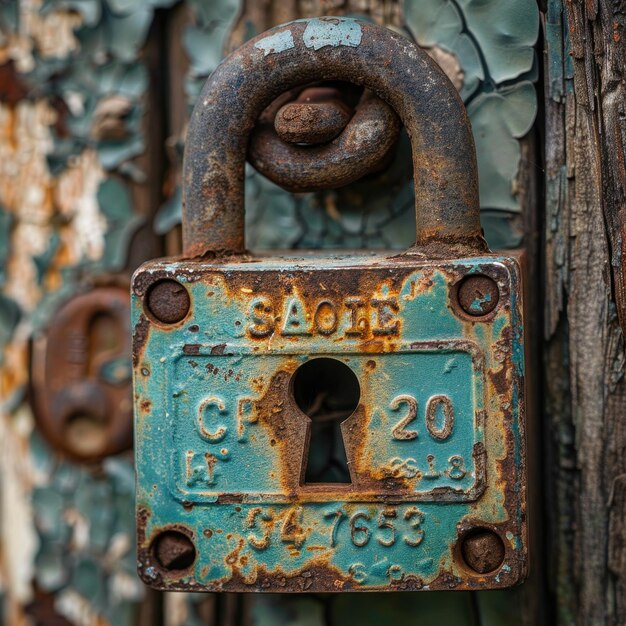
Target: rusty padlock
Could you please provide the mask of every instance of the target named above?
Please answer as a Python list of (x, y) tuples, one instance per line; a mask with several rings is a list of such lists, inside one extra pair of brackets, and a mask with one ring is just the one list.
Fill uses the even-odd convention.
[[(480, 227), (475, 149), (466, 111), (452, 84), (427, 54), (399, 35), (380, 26), (345, 18), (320, 18), (287, 23), (254, 38), (224, 60), (204, 86), (190, 121), (184, 168), (183, 257), (147, 262), (134, 274), (132, 290), (139, 575), (150, 585), (168, 590), (243, 591), (475, 590), (510, 586), (524, 579), (527, 559), (524, 430), (523, 337), (520, 274), (516, 260), (489, 252)], [(416, 244), (402, 254), (355, 252), (327, 255), (295, 252), (255, 257), (244, 248), (244, 167), (249, 134), (259, 114), (278, 95), (299, 85), (324, 80), (352, 81), (369, 89), (396, 110), (412, 141), (416, 202)], [(318, 419), (338, 423), (345, 454), (343, 472), (329, 478), (311, 471), (310, 438)]]
[(128, 328), (130, 317), (130, 299), (127, 287), (119, 285), (95, 286), (64, 303), (34, 340), (32, 356), (32, 394), (36, 420), (41, 431), (53, 447), (74, 458), (83, 461), (95, 461), (131, 448), (133, 431), (131, 385), (130, 335)]

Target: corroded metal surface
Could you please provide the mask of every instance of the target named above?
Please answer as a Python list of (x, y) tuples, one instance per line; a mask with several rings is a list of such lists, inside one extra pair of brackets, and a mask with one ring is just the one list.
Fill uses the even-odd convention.
[(463, 540), (461, 549), (464, 561), (472, 569), (479, 574), (483, 574), (494, 571), (500, 568), (506, 556), (506, 550), (503, 542), (496, 532), (484, 529), (478, 531), (470, 534)]
[[(223, 260), (219, 263), (159, 261), (146, 265), (134, 278), (136, 436), (140, 575), (147, 583), (164, 589), (325, 591), (403, 589), (472, 589), (510, 586), (525, 577), (526, 529), (524, 485), (523, 365), (518, 268), (512, 259), (490, 256), (435, 263), (407, 257), (348, 257), (336, 258)], [(316, 357), (332, 357), (351, 367), (360, 382), (360, 398), (356, 411), (341, 425), (351, 483), (313, 484), (303, 481), (311, 421), (295, 403), (291, 379), (300, 365)], [(150, 323), (143, 305), (152, 283), (165, 279), (176, 279), (189, 293), (192, 308), (184, 321), (170, 325)], [(469, 272), (493, 277), (500, 292), (497, 308), (478, 320), (464, 313), (456, 301), (456, 287)], [(497, 570), (479, 574), (463, 557), (462, 543), (479, 529), (494, 532), (502, 542), (505, 558)], [(184, 571), (161, 567), (154, 550), (162, 533), (174, 530), (187, 534), (198, 556)]]
[[(389, 105), (368, 91), (364, 93), (353, 114), (347, 115), (349, 122), (345, 121), (346, 107), (337, 95), (321, 102), (306, 103), (306, 96), (312, 89), (303, 90), (298, 100), (304, 95), (305, 101), (286, 104), (276, 112), (272, 105), (265, 110), (251, 135), (248, 157), (253, 166), (262, 174), (285, 189), (296, 192), (335, 188), (348, 184), (384, 167), (388, 162), (399, 135), (400, 125), (398, 117)], [(314, 144), (306, 146), (294, 145), (299, 142)], [(322, 145), (324, 139), (335, 139)]]
[(275, 129), (281, 140), (292, 143), (301, 144), (321, 144), (332, 140), (343, 131), (353, 114), (353, 110), (342, 99), (338, 89), (320, 87), (304, 89), (295, 101), (283, 105), (276, 114), (274, 121)]
[(402, 36), (374, 24), (340, 18), (321, 18), (295, 22), (275, 28), (249, 41), (223, 61), (207, 81), (190, 121), (184, 168), (183, 241), (186, 254), (195, 256), (244, 250), (243, 182), (246, 153), (249, 137), (258, 116), (279, 95), (299, 85), (322, 80), (343, 80), (365, 86), (394, 109), (406, 127), (412, 143), (414, 179), (419, 192), (417, 245), (437, 242), (432, 251), (442, 256), (450, 253), (450, 244), (468, 245), (479, 251), (485, 249), (480, 227), (475, 149), (468, 117), (456, 90), (433, 60), (423, 51)]
[[(427, 103), (398, 83), (383, 82), (413, 141), (418, 201), (416, 245), (403, 255), (347, 255), (257, 258), (242, 252), (232, 220), (242, 220), (242, 191), (236, 184), (248, 130), (237, 107), (229, 109), (230, 139), (219, 132), (212, 107), (221, 100), (220, 71), (231, 78), (241, 62), (295, 48), (294, 38), (303, 37), (304, 46), (286, 65), (300, 60), (316, 80), (336, 71), (325, 47), (350, 48), (365, 45), (365, 57), (400, 44), (390, 31), (336, 18), (284, 25), (261, 37), (226, 61), (204, 92), (192, 120), (186, 160), (185, 258), (146, 263), (133, 277), (134, 372), (139, 570), (144, 582), (162, 589), (253, 591), (320, 591), (472, 589), (509, 587), (523, 579), (526, 572), (526, 532), (523, 347), (519, 270), (515, 259), (489, 254), (480, 235), (473, 146), (466, 119), (448, 79), (423, 62), (423, 53), (403, 47), (431, 100)], [(353, 411), (340, 423), (348, 477), (344, 483), (318, 483), (306, 476), (312, 424), (297, 398), (297, 375), (303, 365), (321, 357), (333, 360), (357, 377), (359, 392)], [(275, 85), (265, 82), (239, 104), (245, 113), (258, 112)], [(164, 287), (186, 306), (159, 316), (153, 296)], [(275, 71), (276, 95), (293, 86), (294, 76)], [(213, 130), (213, 145), (198, 133)], [(351, 55), (346, 60), (353, 71), (359, 55)], [(369, 87), (372, 72), (358, 76)], [(428, 165), (431, 178), (418, 177)]]
[(457, 295), (458, 302), (465, 313), (474, 316), (481, 316), (489, 313), (498, 305), (499, 294), (497, 286), (490, 277), (482, 275), (472, 275), (463, 280), (458, 288)]

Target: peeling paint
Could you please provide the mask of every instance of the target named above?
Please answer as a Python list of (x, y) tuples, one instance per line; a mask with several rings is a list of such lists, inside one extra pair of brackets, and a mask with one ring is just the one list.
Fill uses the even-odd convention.
[[(122, 459), (115, 473), (105, 469), (100, 481), (88, 476), (77, 466), (59, 461), (29, 429), (23, 397), (28, 380), (28, 343), (34, 326), (48, 319), (55, 298), (76, 290), (75, 277), (81, 274), (90, 278), (119, 265), (139, 219), (129, 191), (130, 180), (141, 180), (143, 173), (130, 160), (144, 150), (142, 120), (148, 79), (141, 53), (155, 7), (172, 6), (169, 0), (142, 2), (119, 0), (10, 0), (1, 3), (0, 63), (12, 79), (6, 101), (0, 102), (0, 200), (7, 232), (8, 260), (0, 283), (2, 299), (13, 313), (0, 371), (1, 435), (14, 455), (24, 501), (17, 505), (21, 520), (28, 512), (22, 506), (31, 496), (34, 483), (38, 494), (33, 500), (38, 526), (34, 539), (40, 546), (36, 563), (41, 577), (38, 581), (58, 603), (58, 612), (83, 623), (127, 625), (133, 620), (129, 608), (140, 602), (142, 587), (132, 584), (133, 549), (127, 550), (131, 529), (123, 526), (113, 534), (99, 517), (112, 510), (124, 521), (124, 503), (132, 502), (131, 488), (126, 491), (118, 484), (131, 477), (129, 460)], [(412, 205), (412, 190), (377, 184), (365, 190), (351, 188), (349, 196), (333, 193), (293, 198), (254, 174), (248, 178), (250, 241), (270, 246), (402, 246)], [(192, 63), (186, 80), (190, 102), (195, 98), (194, 87), (218, 62), (238, 13), (246, 32), (254, 31), (255, 21), (248, 16), (238, 0), (189, 1), (196, 38), (184, 37)], [(431, 48), (466, 99), (481, 87), (481, 77), (476, 45), (461, 35), (452, 50), (438, 24), (434, 24)], [(41, 524), (57, 500), (64, 502), (57, 531), (65, 533), (70, 522), (77, 545), (103, 551), (94, 570), (100, 572), (106, 588), (77, 592), (85, 559)], [(26, 625), (20, 592), (27, 578), (28, 560), (17, 581), (4, 575), (7, 558), (0, 554), (0, 586), (6, 621), (13, 626)], [(369, 14), (374, 21), (404, 28), (400, 3), (364, 2), (357, 0), (333, 4), (332, 10)], [(199, 624), (193, 597), (176, 595), (179, 621), (189, 626)], [(84, 497), (77, 481), (100, 495), (105, 485), (118, 485), (94, 504), (79, 510), (74, 503)], [(308, 1), (293, 7), (281, 6), (281, 11), (299, 11), (278, 21), (319, 13), (320, 3)], [(528, 21), (527, 7), (534, 3), (523, 1), (508, 35), (516, 40)], [(435, 0), (418, 0), (405, 4), (423, 17)], [(287, 605), (281, 601), (280, 607), (265, 613), (266, 623), (274, 623)], [(507, 68), (490, 47), (485, 47), (486, 62)], [(527, 50), (512, 60), (529, 63)], [(473, 9), (460, 0), (454, 4), (462, 11)], [(4, 525), (9, 513), (4, 503), (0, 512)], [(22, 536), (34, 531), (31, 523)]]
[[(139, 572), (145, 582), (160, 589), (222, 591), (351, 591), (490, 588), (518, 583), (525, 572), (524, 387), (514, 366), (520, 338), (518, 268), (513, 260), (497, 256), (467, 257), (446, 264), (400, 256), (346, 254), (338, 257), (317, 256), (219, 261), (166, 259), (147, 263), (134, 275), (133, 325), (137, 330), (134, 355)], [(351, 480), (341, 484), (304, 480), (310, 422), (296, 405), (294, 374), (314, 357), (331, 357), (348, 365), (358, 378), (361, 398), (340, 427)], [(507, 561), (512, 570), (471, 578), (454, 549), (460, 533), (485, 525), (494, 532), (511, 532)], [(499, 309), (476, 325), (451, 304), (450, 287), (473, 273), (490, 275), (497, 283)], [(191, 312), (182, 324), (154, 324), (145, 317), (145, 297), (153, 285), (175, 277), (190, 296)], [(351, 540), (347, 519), (380, 519), (387, 505), (398, 520), (420, 518), (419, 527), (429, 538), (422, 546), (422, 532), (401, 539), (375, 538), (375, 525)], [(170, 529), (185, 532), (198, 556), (185, 569), (163, 567), (155, 556), (154, 538)], [(436, 394), (447, 399), (458, 418), (433, 446), (418, 415)], [(369, 313), (368, 298), (394, 301), (395, 324)], [(398, 400), (416, 403), (410, 427), (398, 435), (398, 426), (406, 408)], [(321, 297), (336, 313), (329, 329), (318, 315)], [(356, 329), (347, 302), (363, 302), (361, 329)], [(387, 571), (393, 562), (401, 575), (395, 580)], [(386, 546), (387, 565), (382, 565), (379, 544)], [(347, 523), (333, 528), (333, 518)], [(364, 577), (352, 571), (357, 562)], [(245, 397), (251, 409), (241, 408)]]
[(79, 49), (79, 44), (74, 32), (82, 23), (82, 18), (79, 13), (66, 9), (54, 9), (46, 13), (42, 13), (43, 0), (20, 0), (19, 5), (19, 30), (5, 33), (5, 40), (0, 45), (0, 65), (10, 59), (14, 61), (19, 72), (30, 72), (35, 68), (38, 56), (44, 59), (64, 58)]
[[(100, 273), (123, 267), (129, 239), (142, 221), (130, 196), (130, 184), (145, 174), (130, 161), (143, 150), (144, 96), (148, 86), (145, 63), (138, 57), (154, 7), (125, 8), (121, 17), (118, 5), (97, 1), (80, 3), (31, 0), (0, 2), (0, 64), (2, 68), (0, 96), (0, 199), (4, 266), (0, 275), (0, 292), (4, 329), (0, 374), (0, 441), (2, 446), (0, 520), (3, 531), (0, 564), (1, 621), (16, 626), (25, 626), (42, 615), (64, 616), (75, 625), (130, 625), (144, 590), (132, 571), (134, 552), (130, 506), (132, 499), (132, 465), (128, 458), (118, 457), (94, 473), (59, 457), (39, 438), (25, 395), (29, 382), (29, 343), (35, 328), (44, 325), (59, 301), (75, 292), (82, 276), (95, 281)], [(118, 59), (130, 51), (133, 57), (126, 63)], [(140, 12), (149, 19), (137, 20), (132, 11)]]
[(286, 30), (266, 37), (255, 43), (255, 47), (264, 51), (264, 56), (270, 54), (279, 53), (294, 48), (294, 43), (292, 34), (290, 30)]
[(97, 199), (97, 193), (101, 183), (105, 178), (105, 174), (95, 152), (89, 149), (78, 156), (73, 158), (68, 167), (58, 178), (54, 192), (55, 201), (60, 213), (68, 222), (67, 226), (60, 230), (62, 244), (67, 250), (69, 255), (67, 259), (72, 265), (84, 259), (97, 260), (103, 256), (105, 244), (105, 235), (108, 229), (106, 219), (100, 211)]
[(5, 292), (17, 302), (26, 311), (32, 311), (42, 294), (33, 257), (43, 254), (47, 249), (53, 230), (51, 223), (54, 212), (52, 197), (53, 180), (48, 168), (46, 156), (52, 147), (51, 125), (56, 121), (56, 113), (45, 100), (30, 102), (23, 100), (15, 108), (0, 104), (0, 203), (13, 215), (14, 223), (10, 241), (11, 254), (7, 263)]
[(303, 40), (306, 47), (318, 50), (324, 47), (330, 46), (334, 47), (339, 46), (357, 47), (361, 44), (362, 32), (361, 26), (355, 20), (344, 18), (320, 18), (309, 21), (303, 35)]
[(105, 619), (95, 611), (88, 600), (69, 588), (59, 593), (55, 603), (55, 607), (60, 615), (64, 616), (76, 626), (115, 626)]
[[(32, 588), (31, 583), (34, 572), (34, 558), (38, 545), (38, 541), (29, 494), (34, 478), (29, 451), (29, 437), (33, 427), (33, 419), (27, 408), (23, 407), (10, 418), (3, 409), (0, 416), (0, 518), (2, 563), (0, 567), (0, 575), (2, 586), (11, 590), (9, 611), (17, 618), (19, 604), (26, 604), (32, 597)], [(9, 617), (9, 623), (14, 623)]]

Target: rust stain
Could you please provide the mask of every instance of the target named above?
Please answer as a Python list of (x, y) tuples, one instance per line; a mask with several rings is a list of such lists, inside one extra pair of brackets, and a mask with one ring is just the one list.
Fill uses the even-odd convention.
[[(498, 330), (513, 320), (507, 282), (514, 284), (511, 259), (471, 260), (435, 274), (439, 259), (489, 255), (480, 230), (474, 150), (467, 116), (457, 94), (429, 58), (405, 40), (371, 24), (348, 22), (365, 35), (357, 53), (348, 46), (312, 54), (300, 44), (306, 24), (298, 22), (288, 26), (298, 42), (285, 57), (259, 55), (253, 48), (258, 37), (225, 61), (209, 79), (191, 120), (185, 166), (183, 237), (186, 258), (146, 265), (135, 280), (135, 297), (145, 298), (154, 283), (168, 276), (182, 282), (202, 281), (193, 291), (205, 306), (192, 311), (206, 340), (184, 328), (158, 328), (153, 334), (136, 326), (136, 364), (147, 354), (163, 362), (159, 347), (205, 360), (194, 376), (218, 389), (222, 381), (245, 379), (247, 367), (229, 363), (226, 350), (232, 342), (235, 358), (253, 355), (281, 357), (273, 370), (257, 359), (257, 376), (248, 387), (260, 396), (241, 400), (239, 389), (222, 387), (231, 407), (211, 397), (225, 422), (213, 425), (223, 438), (227, 429), (257, 446), (252, 456), (247, 449), (246, 468), (258, 473), (258, 490), (239, 482), (240, 463), (218, 466), (217, 453), (187, 449), (179, 499), (152, 502), (162, 519), (170, 521), (183, 509), (185, 524), (195, 520), (201, 505), (216, 505), (214, 521), (227, 514), (231, 519), (209, 530), (220, 573), (200, 582), (194, 578), (202, 569), (180, 576), (147, 570), (152, 543), (140, 534), (140, 572), (150, 585), (168, 589), (323, 591), (383, 588), (417, 590), (428, 587), (416, 572), (431, 580), (428, 588), (478, 588), (503, 586), (522, 577), (525, 564), (510, 562), (507, 577), (464, 575), (453, 547), (480, 523), (486, 532), (516, 533), (520, 544), (509, 548), (508, 557), (525, 559), (525, 508), (523, 475), (523, 426), (516, 430), (520, 407), (507, 406), (506, 399), (517, 400), (515, 358), (509, 346), (517, 346), (518, 336)], [(356, 77), (396, 111), (412, 140), (417, 192), (416, 246), (394, 258), (323, 260), (256, 260), (243, 251), (243, 186), (245, 154), (256, 117), (275, 95), (307, 81)], [(463, 422), (472, 429), (462, 454), (449, 456), (450, 469), (436, 473), (430, 454), (429, 468), (407, 476), (376, 460), (375, 447), (384, 440), (376, 421), (375, 384), (368, 384), (355, 411), (341, 426), (352, 483), (307, 483), (304, 476), (311, 421), (297, 406), (292, 376), (302, 362), (325, 351), (349, 361), (356, 352), (367, 376), (387, 376), (379, 355), (397, 353), (390, 360), (399, 365), (403, 354), (465, 352), (468, 375), (465, 398), (475, 398), (475, 407)], [(460, 497), (464, 507), (449, 520), (446, 538), (437, 537), (438, 570), (416, 562), (409, 550), (420, 545), (424, 533), (404, 538), (403, 555), (411, 560), (409, 576), (397, 565), (389, 579), (362, 585), (347, 559), (352, 552), (335, 549), (335, 534), (330, 534), (328, 551), (303, 549), (299, 524), (287, 515), (280, 523), (278, 510), (306, 508), (312, 529), (330, 514), (317, 505), (329, 501), (351, 515), (349, 542), (363, 548), (370, 537), (370, 529), (354, 525), (354, 520), (378, 519), (378, 530), (398, 511), (387, 505), (425, 501), (445, 518), (443, 503)], [(473, 296), (461, 297), (461, 281), (469, 272), (489, 274), (491, 305), (472, 313)], [(391, 443), (417, 438), (417, 431), (403, 428), (417, 416), (417, 398), (403, 394), (384, 401), (395, 412), (398, 398), (410, 409), (391, 430)], [(470, 446), (475, 468), (472, 485), (465, 490), (457, 482), (420, 491), (418, 485), (424, 476), (458, 478), (459, 465), (469, 458)], [(435, 419), (429, 412), (424, 417), (433, 439), (445, 440), (452, 428), (451, 403), (442, 407), (444, 425), (433, 427)], [(154, 445), (150, 440), (136, 460), (151, 477)], [(256, 425), (251, 433), (227, 420), (233, 416)], [(189, 384), (182, 393), (188, 405), (201, 394)], [(403, 318), (401, 298), (420, 301)], [(225, 463), (237, 443), (219, 444)], [(426, 515), (414, 506), (404, 512), (404, 520)], [(408, 286), (407, 279), (426, 265), (432, 268)], [(155, 376), (149, 381), (155, 398), (163, 390)], [(355, 147), (346, 134), (341, 160)], [(271, 541), (271, 530), (282, 533), (278, 549)], [(420, 90), (417, 77), (431, 88), (427, 98)], [(340, 572), (331, 562), (334, 555), (346, 565)], [(377, 536), (377, 543), (390, 547), (389, 538)], [(505, 520), (495, 529), (489, 527), (490, 519)], [(441, 317), (419, 327), (432, 313)], [(192, 417), (194, 409), (186, 406), (182, 415)], [(385, 68), (374, 62), (383, 52)], [(244, 79), (251, 73), (261, 78), (252, 82)], [(274, 154), (272, 167), (283, 164)], [(245, 530), (230, 524), (235, 517)], [(223, 120), (225, 108), (234, 113)]]
[[(480, 228), (475, 150), (468, 117), (456, 90), (436, 63), (424, 52), (401, 36), (375, 24), (359, 22), (356, 27), (362, 35), (358, 47), (339, 46), (331, 50), (313, 50), (304, 44), (305, 22), (294, 22), (288, 25), (294, 44), (285, 55), (261, 55), (255, 46), (266, 34), (250, 40), (223, 62), (206, 83), (190, 121), (184, 170), (183, 237), (186, 255), (213, 257), (229, 253), (244, 253), (244, 216), (243, 175), (247, 149), (260, 170), (267, 166), (262, 154), (257, 153), (249, 139), (258, 117), (277, 94), (304, 85), (329, 79), (358, 83), (375, 94), (370, 108), (378, 112), (362, 127), (367, 131), (352, 137), (347, 130), (356, 126), (357, 112), (344, 131), (326, 147), (308, 147), (310, 155), (325, 149), (332, 155), (333, 143), (345, 141), (331, 170), (344, 174), (345, 164), (351, 161), (348, 174), (357, 178), (365, 172), (363, 155), (352, 148), (375, 135), (381, 116), (388, 118), (390, 128), (396, 115), (402, 120), (412, 141), (414, 174), (418, 197), (416, 241), (421, 250), (436, 240), (435, 257), (455, 254), (455, 245), (479, 253), (487, 250)], [(288, 158), (276, 158), (275, 151), (267, 175), (283, 164), (286, 172), (280, 183), (294, 189), (308, 177), (304, 188), (337, 186), (323, 177), (324, 165), (316, 157), (310, 162), (320, 167), (290, 168), (303, 151), (294, 147), (295, 154)], [(268, 136), (261, 141), (264, 150), (274, 132), (273, 124), (267, 124)], [(387, 131), (375, 145), (376, 150), (393, 135)], [(292, 145), (278, 142), (277, 148), (289, 150)], [(244, 80), (251, 73), (259, 78), (254, 81)], [(226, 121), (223, 110), (233, 111)], [(389, 62), (386, 66), (380, 63), (381, 56)], [(428, 93), (421, 88), (424, 83), (429, 85)], [(367, 118), (367, 107), (363, 107), (363, 116)]]
[(18, 31), (10, 30), (4, 34), (3, 41), (4, 45), (0, 46), (0, 65), (10, 59), (14, 62), (19, 73), (26, 73), (32, 71), (36, 66), (35, 53), (44, 58), (64, 58), (79, 48), (79, 44), (74, 32), (83, 22), (82, 16), (79, 12), (63, 8), (53, 8), (49, 11), (42, 13), (43, 0), (31, 0), (19, 3), (19, 18), (20, 27)]
[(73, 297), (60, 306), (33, 342), (31, 384), (32, 400), (38, 426), (43, 434), (54, 447), (75, 459), (92, 461), (128, 449), (132, 443), (132, 415), (130, 363), (123, 363), (131, 350), (131, 342), (127, 330), (130, 317), (128, 285), (98, 287)]
[(247, 157), (257, 170), (280, 186), (293, 192), (311, 191), (341, 187), (381, 169), (389, 163), (399, 135), (401, 121), (389, 106), (366, 89), (352, 114), (338, 92), (319, 103), (304, 104), (312, 89), (304, 89), (292, 104), (285, 104), (283, 95), (262, 113), (251, 136)]

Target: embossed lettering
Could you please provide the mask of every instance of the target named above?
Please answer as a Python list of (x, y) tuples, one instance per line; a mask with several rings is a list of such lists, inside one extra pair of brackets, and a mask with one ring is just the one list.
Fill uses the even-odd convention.
[(238, 442), (245, 443), (247, 439), (245, 424), (252, 424), (258, 422), (258, 416), (255, 410), (254, 400), (247, 398), (241, 398), (238, 400), (237, 411), (237, 432)]
[(400, 323), (396, 315), (400, 309), (396, 298), (387, 298), (385, 299), (372, 299), (371, 304), (376, 309), (375, 322), (373, 325), (373, 334), (378, 336), (399, 335)]
[(405, 537), (404, 540), (407, 545), (414, 547), (422, 543), (424, 536), (424, 531), (421, 527), (424, 520), (424, 513), (416, 507), (410, 507), (404, 514), (404, 519), (409, 522), (413, 532), (413, 537)]
[(403, 579), (404, 574), (401, 566), (396, 564), (389, 566), (386, 572), (386, 574), (390, 581), (399, 581)]
[(338, 526), (345, 516), (345, 513), (340, 509), (324, 513), (324, 518), (334, 518), (331, 529), (330, 544), (332, 548), (336, 545), (336, 541)]
[(317, 304), (314, 316), (314, 322), (316, 331), (321, 334), (327, 336), (332, 334), (337, 330), (339, 318), (336, 305), (329, 300), (323, 300)]
[(215, 469), (218, 459), (216, 456), (208, 452), (204, 453), (204, 463), (196, 464), (194, 462), (196, 455), (194, 451), (188, 450), (185, 456), (185, 466), (186, 482), (188, 486), (193, 486), (198, 483), (203, 483), (210, 485), (215, 484)]
[(395, 509), (383, 509), (379, 515), (378, 522), (378, 529), (389, 529), (389, 537), (377, 537), (377, 541), (382, 545), (388, 547), (392, 546), (395, 542), (395, 528), (392, 520), (397, 517), (397, 513)]
[(435, 457), (432, 455), (428, 455), (426, 458), (428, 465), (428, 469), (424, 476), (427, 479), (431, 480), (439, 478), (441, 476), (441, 472), (437, 471), (435, 468)]
[(296, 297), (292, 297), (287, 300), (283, 315), (283, 321), (281, 333), (286, 336), (305, 335), (310, 335), (306, 317), (306, 311), (303, 303)]
[(362, 563), (354, 563), (349, 566), (348, 571), (353, 580), (358, 583), (364, 583), (367, 579), (367, 571), (365, 565)]
[(249, 333), (254, 337), (262, 338), (271, 335), (275, 329), (275, 322), (272, 302), (268, 298), (262, 297), (257, 297), (250, 302), (249, 309), (249, 313), (252, 323), (247, 328)]
[(281, 526), (280, 537), (282, 542), (293, 544), (296, 548), (300, 548), (306, 539), (306, 534), (302, 527), (302, 523), (303, 511), (302, 507), (296, 507), (289, 510)]
[[(285, 336), (310, 336), (314, 334), (329, 336), (341, 330), (348, 336), (362, 337), (370, 332), (375, 336), (388, 336), (399, 335), (401, 327), (397, 297), (373, 298), (358, 296), (347, 297), (342, 301), (335, 301), (329, 298), (324, 298), (320, 300), (308, 301), (300, 295), (290, 295), (285, 301), (281, 316), (277, 317), (273, 302), (273, 298), (267, 295), (258, 295), (251, 300), (248, 307), (248, 314), (250, 321), (246, 327), (247, 332), (253, 337), (262, 338), (277, 332)], [(278, 319), (282, 321), (277, 325)]]
[(467, 472), (464, 467), (464, 460), (462, 456), (458, 455), (454, 455), (449, 458), (450, 468), (446, 472), (451, 479), (456, 480), (461, 480), (466, 476)]
[(408, 414), (398, 422), (392, 431), (393, 438), (397, 440), (410, 440), (418, 438), (418, 432), (415, 430), (405, 430), (406, 426), (416, 418), (418, 405), (416, 399), (409, 395), (402, 394), (396, 397), (391, 401), (390, 408), (394, 411), (398, 411), (401, 405), (406, 404), (408, 407)]
[(352, 542), (357, 547), (363, 547), (369, 542), (371, 533), (370, 529), (366, 526), (362, 524), (358, 524), (359, 520), (371, 520), (369, 514), (362, 512), (356, 512), (350, 519), (350, 526)]
[(398, 457), (395, 457), (390, 461), (389, 466), (391, 475), (395, 478), (401, 477), (406, 478), (414, 478), (419, 472), (416, 459), (410, 457), (406, 459), (402, 459)]
[(350, 326), (346, 329), (345, 334), (349, 336), (359, 336), (364, 335), (367, 331), (369, 326), (367, 318), (359, 315), (359, 312), (365, 308), (365, 303), (362, 298), (356, 297), (348, 298), (343, 302), (350, 312)]
[(248, 541), (252, 547), (258, 550), (264, 550), (268, 548), (270, 544), (270, 540), (271, 528), (268, 527), (268, 522), (272, 522), (272, 518), (271, 514), (263, 512), (260, 507), (249, 510), (246, 521), (246, 528), (251, 529), (257, 529), (257, 519), (260, 519), (266, 527), (265, 530), (260, 538), (250, 533), (248, 536)]
[(205, 476), (204, 467), (201, 465), (194, 465), (193, 463), (195, 455), (194, 451), (188, 450), (185, 456), (185, 464), (186, 482), (188, 486), (192, 486), (199, 482), (205, 480)]
[(218, 460), (216, 456), (206, 451), (205, 455), (205, 460), (207, 468), (208, 480), (208, 484), (213, 484), (215, 481), (215, 476), (214, 471)]
[[(434, 395), (428, 401), (426, 407), (426, 423), (428, 431), (432, 437), (440, 441), (444, 441), (451, 435), (454, 425), (455, 417), (453, 405), (449, 397), (445, 395)], [(442, 417), (442, 423), (439, 428), (437, 424), (437, 415), (438, 409), (441, 409)]]
[(227, 433), (227, 427), (223, 426), (219, 426), (214, 432), (209, 431), (204, 424), (204, 414), (207, 409), (212, 406), (216, 406), (220, 414), (226, 412), (224, 401), (216, 396), (210, 396), (203, 400), (198, 409), (197, 421), (200, 435), (205, 439), (211, 443), (216, 443), (221, 441)]
[[(377, 518), (376, 527), (371, 527), (366, 523), (372, 520), (371, 509), (356, 511), (349, 518), (342, 509), (333, 510), (325, 513), (323, 517), (332, 519), (330, 538), (330, 546), (334, 548), (337, 544), (338, 529), (343, 519), (349, 519), (350, 536), (353, 546), (361, 548), (366, 546), (373, 537), (376, 542), (385, 547), (391, 547), (398, 541), (402, 541), (410, 547), (415, 547), (421, 544), (424, 538), (423, 525), (425, 514), (413, 505), (403, 512), (396, 507), (385, 506), (379, 513)], [(399, 518), (404, 521), (398, 522)]]

